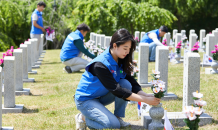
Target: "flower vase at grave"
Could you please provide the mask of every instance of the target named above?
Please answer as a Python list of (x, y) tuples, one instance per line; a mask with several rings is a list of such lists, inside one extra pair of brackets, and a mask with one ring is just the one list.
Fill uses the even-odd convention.
[(149, 114), (152, 119), (152, 122), (149, 124), (148, 129), (149, 130), (159, 130), (164, 129), (164, 125), (162, 123), (162, 119), (164, 115), (164, 109), (162, 107), (162, 103), (159, 104), (155, 106), (152, 106), (149, 111)]
[(218, 69), (217, 71), (218, 66), (218, 62), (215, 60), (213, 60), (211, 65), (212, 69), (212, 74), (218, 74)]
[(181, 55), (182, 54), (177, 54), (177, 52), (175, 56), (176, 62), (176, 64), (180, 63)]

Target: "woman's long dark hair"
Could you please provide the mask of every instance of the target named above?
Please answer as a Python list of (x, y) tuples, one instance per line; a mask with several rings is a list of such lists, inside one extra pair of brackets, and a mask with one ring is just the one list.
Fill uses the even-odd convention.
[(132, 63), (132, 55), (135, 50), (136, 46), (136, 43), (134, 39), (133, 40), (133, 36), (129, 33), (129, 31), (123, 28), (121, 29), (120, 29), (113, 34), (110, 44), (110, 49), (114, 48), (113, 47), (113, 44), (116, 43), (117, 47), (118, 47), (123, 44), (124, 44), (128, 41), (131, 41), (131, 48), (129, 54), (127, 54), (127, 55), (124, 59), (120, 59), (119, 57), (118, 64), (121, 65), (122, 63), (123, 67), (123, 71), (129, 75), (130, 75), (133, 70)]

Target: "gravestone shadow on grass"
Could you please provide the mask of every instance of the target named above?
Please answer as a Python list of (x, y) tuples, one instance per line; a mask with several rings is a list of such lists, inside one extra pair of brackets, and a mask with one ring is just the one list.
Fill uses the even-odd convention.
[(22, 113), (38, 113), (39, 111), (39, 109), (37, 108), (31, 109), (24, 107)]

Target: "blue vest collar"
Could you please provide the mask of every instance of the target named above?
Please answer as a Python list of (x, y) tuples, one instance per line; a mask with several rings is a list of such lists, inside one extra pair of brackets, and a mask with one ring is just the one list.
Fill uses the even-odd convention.
[(104, 53), (104, 57), (109, 61), (111, 65), (119, 65), (117, 63), (113, 58), (110, 52), (110, 47), (109, 47), (102, 53)]
[(42, 15), (42, 12), (39, 12), (36, 8), (34, 12), (38, 14), (36, 15)]
[(84, 38), (82, 34), (79, 30), (76, 30), (74, 33), (80, 36), (82, 40), (82, 42)]
[(160, 38), (159, 33), (159, 29), (157, 29), (157, 38), (159, 39)]

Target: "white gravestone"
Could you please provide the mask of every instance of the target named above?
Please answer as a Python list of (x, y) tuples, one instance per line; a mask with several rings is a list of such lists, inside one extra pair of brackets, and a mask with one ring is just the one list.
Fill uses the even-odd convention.
[(141, 32), (140, 41), (142, 41), (142, 39), (145, 34), (145, 32)]
[(151, 83), (148, 82), (148, 70), (149, 54), (149, 44), (145, 43), (140, 43), (139, 46), (138, 60), (139, 70), (138, 77), (138, 81), (142, 88), (143, 87), (151, 87)]
[[(177, 46), (178, 42), (180, 42), (182, 39), (182, 34), (180, 33), (176, 33), (175, 42), (175, 48)], [(180, 51), (180, 53), (181, 53), (181, 52)]]
[(205, 29), (201, 29), (200, 32), (200, 46), (202, 49), (203, 45), (203, 38), (205, 38), (206, 30)]
[(168, 93), (167, 89), (168, 91), (168, 61), (169, 51), (168, 47), (164, 46), (157, 46), (156, 49), (156, 55), (155, 60), (156, 58), (155, 66), (155, 70), (161, 71), (160, 72), (160, 76), (159, 80), (161, 80), (165, 82), (165, 91), (166, 89), (165, 96), (162, 98), (160, 99), (165, 100), (173, 100), (177, 99), (177, 96), (176, 95), (172, 93)]
[(100, 39), (101, 49), (103, 47), (104, 49), (105, 45), (104, 47), (105, 35), (103, 34), (100, 35)]
[(4, 105), (2, 105), (2, 112), (3, 114), (10, 113), (21, 113), (24, 105), (20, 104), (15, 104), (15, 76), (16, 78), (15, 71), (16, 70), (15, 57), (13, 56), (5, 56), (4, 59)]
[(215, 45), (216, 45), (215, 41), (215, 37), (214, 34), (207, 34), (206, 45), (206, 55), (208, 55), (212, 57), (212, 55), (211, 51), (215, 49)]
[(20, 49), (24, 50), (23, 51), (23, 82), (35, 82), (35, 79), (33, 78), (28, 78), (28, 56), (27, 49), (27, 45), (23, 44), (20, 44)]
[(196, 36), (197, 38), (196, 34), (190, 34), (189, 45), (189, 51), (191, 51), (191, 50), (195, 44), (196, 42)]
[(172, 39), (174, 40), (176, 37), (176, 33), (177, 35), (178, 31), (177, 29), (173, 29), (173, 35)]
[(37, 74), (37, 71), (32, 71), (32, 53), (31, 53), (32, 51), (32, 47), (33, 43), (32, 45), (30, 41), (26, 41), (23, 43), (27, 45), (27, 49), (28, 61), (28, 73), (31, 74)]
[(104, 40), (105, 45), (104, 46), (108, 48), (110, 45), (111, 37), (109, 36), (105, 36), (105, 42)]
[(183, 109), (185, 106), (189, 106), (194, 103), (193, 97), (192, 93), (197, 91), (200, 92), (200, 60), (200, 55), (197, 53), (192, 53), (188, 52), (186, 55), (187, 57), (185, 59), (184, 64), (184, 74), (183, 95)]
[(16, 66), (15, 73), (15, 92), (16, 96), (23, 95), (29, 95), (30, 93), (30, 89), (28, 88), (23, 88), (23, 50), (21, 49), (14, 49), (13, 55), (15, 56), (15, 62)]

